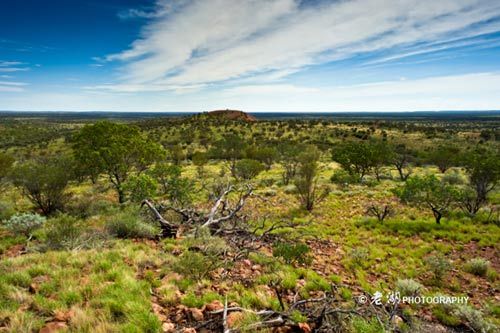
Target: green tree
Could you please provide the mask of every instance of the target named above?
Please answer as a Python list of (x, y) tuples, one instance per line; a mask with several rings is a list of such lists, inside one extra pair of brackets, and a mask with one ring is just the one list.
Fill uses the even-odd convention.
[(177, 165), (170, 165), (166, 163), (158, 163), (149, 172), (161, 185), (163, 194), (172, 202), (181, 207), (191, 203), (192, 199), (192, 194), (194, 191), (194, 185), (191, 180), (182, 176), (182, 168)]
[(5, 180), (9, 173), (12, 168), (14, 162), (14, 158), (6, 153), (0, 152), (0, 189), (3, 182)]
[(403, 202), (420, 207), (426, 207), (430, 209), (434, 216), (436, 223), (439, 224), (442, 217), (454, 202), (457, 195), (457, 191), (455, 187), (439, 180), (436, 176), (432, 175), (423, 177), (415, 176), (408, 179), (403, 187), (398, 189), (395, 191), (397, 195)]
[(460, 154), (460, 150), (457, 146), (449, 145), (441, 145), (432, 150), (428, 155), (428, 161), (432, 164), (436, 165), (439, 169), (441, 173), (445, 173), (450, 167), (457, 165), (457, 161)]
[(131, 176), (127, 180), (123, 185), (123, 190), (129, 194), (129, 199), (133, 202), (141, 202), (146, 199), (152, 198), (156, 195), (158, 187), (158, 183), (155, 179), (150, 176), (146, 174), (142, 173), (142, 174)]
[(250, 159), (243, 159), (236, 162), (235, 169), (235, 174), (237, 178), (245, 180), (249, 180), (256, 177), (260, 173), (265, 169), (264, 165), (260, 162), (256, 160)]
[(208, 162), (208, 154), (204, 152), (196, 151), (192, 156), (192, 161), (195, 166), (196, 166), (198, 175), (200, 178), (204, 178), (205, 174), (205, 170), (204, 168), (205, 166)]
[(83, 170), (87, 169), (93, 172), (106, 173), (117, 193), (120, 204), (125, 202), (125, 194), (123, 188), (123, 184), (127, 179), (130, 171), (135, 169), (139, 173), (144, 170), (154, 161), (164, 157), (164, 151), (160, 146), (144, 138), (137, 127), (105, 121), (101, 121), (91, 125), (86, 125), (75, 135), (73, 145), (74, 156), (80, 167)]
[(500, 165), (499, 152), (485, 149), (477, 149), (468, 153), (467, 153), (462, 157), (468, 177), (469, 183), (467, 187), (461, 191), (459, 198), (461, 207), (471, 215), (475, 215), (479, 210), (483, 206), (487, 203), (489, 193), (495, 188), (499, 181), (500, 177)]
[(397, 143), (391, 147), (392, 152), (390, 160), (393, 166), (397, 169), (399, 176), (402, 181), (406, 181), (412, 172), (410, 165), (413, 159), (413, 152), (403, 143)]
[(282, 174), (283, 183), (286, 185), (295, 177), (297, 168), (299, 164), (298, 156), (304, 149), (304, 145), (288, 142), (282, 142), (278, 147), (279, 160), (284, 170)]
[(345, 141), (347, 142), (340, 143), (332, 152), (332, 159), (339, 164), (352, 176), (358, 178), (359, 181), (363, 180), (365, 175), (372, 171), (374, 163), (373, 160), (373, 152), (369, 144), (365, 142)]
[(298, 166), (297, 173), (294, 179), (294, 185), (296, 186), (299, 199), (302, 205), (306, 210), (311, 211), (314, 207), (314, 205), (322, 201), (327, 196), (328, 192), (326, 189), (321, 190), (318, 185), (318, 176), (320, 152), (316, 147), (312, 146), (308, 148), (298, 156), (299, 165)]
[(215, 158), (227, 160), (229, 164), (229, 168), (233, 177), (237, 178), (236, 171), (236, 162), (245, 156), (244, 152), (247, 147), (246, 142), (240, 136), (233, 134), (224, 137), (223, 139), (216, 142), (211, 150), (211, 155)]
[(62, 210), (69, 197), (65, 192), (65, 190), (74, 173), (72, 172), (73, 164), (71, 159), (64, 157), (45, 156), (16, 165), (11, 174), (11, 178), (14, 185), (20, 188), (25, 196), (40, 209), (43, 214), (47, 216), (50, 215), (58, 210)]

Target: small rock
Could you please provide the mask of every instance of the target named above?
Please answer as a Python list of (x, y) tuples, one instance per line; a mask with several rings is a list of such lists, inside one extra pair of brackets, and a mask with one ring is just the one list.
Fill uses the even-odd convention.
[(248, 267), (251, 267), (252, 265), (251, 261), (247, 259), (245, 259), (244, 261), (243, 259), (243, 264)]
[(59, 331), (67, 328), (68, 326), (63, 322), (49, 322), (51, 323), (47, 323), (42, 329), (40, 329), (39, 333), (51, 333)]
[(311, 333), (312, 331), (310, 327), (307, 323), (299, 323), (298, 325), (300, 330), (305, 333)]
[(220, 310), (224, 308), (224, 306), (221, 301), (217, 300), (215, 300), (208, 304), (206, 304), (205, 308), (206, 310), (212, 312), (210, 311), (215, 311)]
[(200, 309), (194, 308), (190, 308), (190, 313), (194, 320), (199, 321), (203, 321), (204, 317), (203, 313)]
[(394, 325), (399, 327), (404, 321), (402, 318), (396, 315), (394, 315), (392, 319), (392, 322)]
[(163, 323), (162, 328), (164, 333), (175, 333), (175, 325), (173, 323), (165, 322), (167, 323)]
[(250, 268), (254, 271), (259, 271), (263, 268), (259, 265), (254, 265)]
[(183, 331), (183, 333), (196, 333), (196, 329), (194, 328), (185, 328)]

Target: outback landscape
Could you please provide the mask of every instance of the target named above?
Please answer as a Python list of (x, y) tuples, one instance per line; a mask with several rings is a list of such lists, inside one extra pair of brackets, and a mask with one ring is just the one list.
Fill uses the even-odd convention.
[[(318, 114), (311, 116), (251, 114), (230, 110), (195, 114), (162, 116), (95, 114), (43, 114), (1, 113), (0, 126), (0, 331), (12, 332), (384, 332), (497, 332), (500, 324), (500, 241), (499, 193), (500, 163), (500, 116), (499, 112), (411, 113), (377, 115)], [(454, 297), (467, 299), (467, 303), (398, 302), (404, 297), (426, 299)]]

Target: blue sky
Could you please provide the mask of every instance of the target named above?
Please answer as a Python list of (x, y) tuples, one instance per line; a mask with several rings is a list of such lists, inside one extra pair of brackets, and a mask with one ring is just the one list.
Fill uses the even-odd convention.
[(3, 0), (0, 4), (0, 110), (43, 110), (178, 111), (201, 111), (220, 108), (235, 108), (250, 111), (357, 111), (464, 110), (500, 109), (500, 2), (496, 0), (373, 0), (197, 0)]

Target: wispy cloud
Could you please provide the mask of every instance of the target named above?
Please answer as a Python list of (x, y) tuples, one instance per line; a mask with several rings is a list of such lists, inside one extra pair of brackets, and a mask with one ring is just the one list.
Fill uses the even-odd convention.
[[(24, 66), (25, 64), (21, 62), (15, 61), (0, 61), (0, 72), (7, 73), (17, 72), (22, 71), (28, 71), (29, 67)], [(24, 67), (19, 67), (22, 66)]]
[(129, 12), (151, 20), (142, 30), (142, 36), (131, 44), (130, 48), (120, 53), (107, 56), (107, 61), (123, 61), (120, 82), (106, 86), (116, 92), (123, 86), (127, 92), (136, 87), (142, 91), (150, 87), (154, 91), (176, 87), (225, 82), (259, 76), (278, 79), (308, 67), (342, 59), (348, 59), (361, 54), (379, 55), (375, 62), (388, 62), (418, 54), (447, 50), (451, 48), (484, 45), (492, 40), (474, 40), (479, 36), (500, 31), (500, 2), (493, 0), (376, 0), (322, 1), (312, 5), (296, 0), (215, 0), (211, 1), (194, 0), (175, 3), (159, 0), (153, 12)]

